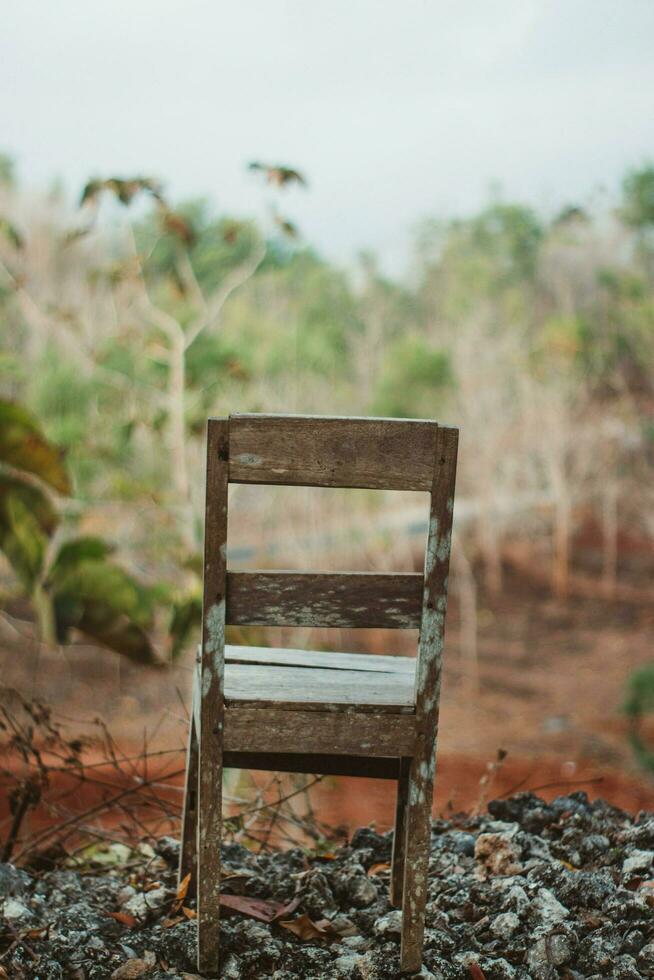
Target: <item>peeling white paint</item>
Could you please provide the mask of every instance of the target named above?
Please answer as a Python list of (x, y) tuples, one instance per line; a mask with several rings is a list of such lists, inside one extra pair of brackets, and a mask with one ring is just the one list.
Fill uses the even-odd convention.
[(233, 459), (235, 463), (247, 466), (261, 466), (263, 463), (263, 458), (257, 454), (249, 453), (243, 453), (241, 454), (237, 454)]

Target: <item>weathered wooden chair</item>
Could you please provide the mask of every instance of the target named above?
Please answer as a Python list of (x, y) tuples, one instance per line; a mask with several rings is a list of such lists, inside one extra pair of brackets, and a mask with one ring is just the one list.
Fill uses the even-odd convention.
[[(401, 967), (406, 973), (421, 969), (439, 700), (458, 430), (419, 420), (253, 415), (208, 420), (203, 626), (191, 721), (180, 867), (181, 876), (193, 871), (198, 897), (198, 967), (201, 972), (218, 972), (222, 768), (233, 767), (294, 772), (341, 774), (396, 779), (398, 784), (390, 900), (402, 909)], [(227, 572), (226, 562), (228, 482), (429, 491), (431, 499), (424, 574)], [(418, 659), (225, 645), (226, 624), (420, 628)]]

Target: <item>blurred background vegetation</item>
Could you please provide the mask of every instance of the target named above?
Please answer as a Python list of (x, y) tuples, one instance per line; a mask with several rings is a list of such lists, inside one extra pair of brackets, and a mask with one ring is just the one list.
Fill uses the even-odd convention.
[[(155, 177), (91, 179), (73, 206), (58, 189), (38, 194), (23, 189), (8, 156), (0, 165), (0, 347), (2, 414), (0, 505), (1, 586), (5, 642), (13, 631), (51, 643), (97, 642), (141, 663), (165, 663), (193, 647), (198, 623), (204, 480), (203, 442), (207, 416), (260, 411), (435, 418), (461, 427), (454, 580), (464, 646), (472, 663), (477, 655), (479, 596), (500, 596), (508, 569), (526, 562), (558, 601), (576, 593), (609, 599), (647, 595), (654, 536), (654, 166), (630, 169), (613, 203), (592, 209), (573, 203), (551, 218), (525, 204), (494, 198), (477, 214), (457, 220), (425, 219), (415, 234), (412, 267), (402, 280), (388, 277), (368, 252), (350, 269), (332, 264), (305, 242), (284, 211), (287, 185), (305, 186), (304, 176), (289, 168), (252, 163), (252, 181), (267, 182), (277, 203), (257, 222), (214, 210), (209, 200), (171, 202)], [(375, 501), (370, 494), (357, 505), (372, 529), (399, 513), (395, 500)], [(363, 567), (385, 567), (396, 554), (387, 537), (361, 545)], [(236, 527), (258, 538), (253, 498), (245, 492), (235, 500)], [(284, 522), (272, 503), (263, 526), (271, 540)], [(335, 512), (318, 500), (312, 526), (327, 527)], [(254, 549), (248, 559), (259, 564), (273, 561)], [(395, 535), (409, 534), (412, 513)]]

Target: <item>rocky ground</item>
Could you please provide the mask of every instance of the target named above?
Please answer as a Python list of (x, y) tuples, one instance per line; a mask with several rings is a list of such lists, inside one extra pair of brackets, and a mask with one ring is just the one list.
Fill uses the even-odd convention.
[[(487, 980), (611, 977), (617, 980), (654, 976), (654, 813), (632, 817), (600, 801), (590, 803), (582, 792), (546, 803), (530, 793), (491, 803), (485, 816), (434, 821), (423, 977)], [(176, 841), (163, 837), (152, 850), (146, 846), (131, 854), (119, 844), (87, 853), (82, 869), (22, 870), (0, 864), (0, 977), (46, 980), (97, 980), (101, 978), (163, 980), (195, 977), (196, 926), (191, 898), (175, 888)], [(300, 850), (256, 856), (238, 845), (226, 845), (224, 854), (226, 904), (222, 925), (222, 978), (388, 980), (398, 977), (400, 915), (388, 903), (388, 867), (391, 839), (364, 828), (355, 833), (349, 846), (321, 857)]]

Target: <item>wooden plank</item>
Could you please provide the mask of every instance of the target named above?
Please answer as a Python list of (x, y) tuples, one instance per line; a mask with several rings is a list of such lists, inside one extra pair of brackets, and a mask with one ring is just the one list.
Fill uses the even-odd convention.
[(230, 625), (290, 625), (315, 627), (376, 628), (419, 628), (421, 620), (423, 580), (421, 574), (281, 572), (249, 571), (228, 573), (226, 622)]
[(415, 715), (367, 714), (344, 712), (327, 712), (257, 708), (225, 705), (225, 752), (286, 753), (301, 751), (308, 754), (384, 757), (412, 755), (415, 743)]
[(342, 755), (324, 755), (300, 753), (280, 753), (226, 752), (223, 756), (224, 767), (268, 771), (310, 774), (338, 775), (382, 779), (397, 779), (398, 769), (398, 760), (391, 758), (377, 758)]
[(434, 476), (431, 497), (429, 532), (425, 560), (424, 604), (416, 674), (416, 744), (409, 775), (405, 869), (403, 889), (403, 911), (401, 945), (401, 969), (405, 972), (417, 972), (421, 966), (431, 833), (431, 816), (435, 770), (435, 758), (440, 692), (452, 520), (456, 471), (457, 431), (439, 429), (436, 434)]
[(198, 969), (200, 973), (218, 973), (219, 933), (220, 861), (222, 790), (222, 761), (224, 726), (224, 704), (223, 700), (226, 573), (229, 431), (227, 420), (210, 420), (208, 424), (204, 562), (204, 584), (200, 688), (200, 720), (198, 886)]
[(184, 879), (187, 874), (191, 874), (188, 890), (189, 895), (197, 895), (197, 844), (198, 822), (198, 743), (195, 722), (195, 715), (193, 710), (190, 719), (189, 728), (184, 799), (180, 843), (180, 850), (178, 876), (178, 885)]
[(297, 708), (308, 711), (336, 711), (347, 708), (365, 712), (414, 713), (414, 679), (412, 673), (336, 670), (313, 667), (282, 666), (271, 664), (245, 664), (228, 662), (225, 667), (225, 680), (224, 695), (226, 704), (276, 706), (291, 710)]
[(415, 658), (386, 655), (378, 655), (265, 647), (226, 645), (225, 650), (225, 658), (228, 663), (272, 664), (305, 667), (321, 667), (326, 669), (408, 674), (415, 676)]
[(428, 491), (432, 484), (435, 422), (424, 420), (403, 420), (368, 418), (340, 418), (313, 416), (233, 415), (230, 419), (230, 482)]
[(397, 767), (397, 792), (395, 821), (393, 839), (391, 865), (390, 902), (394, 907), (401, 908), (403, 899), (403, 892), (406, 850), (407, 820), (406, 822), (409, 784), (410, 759), (402, 758)]

